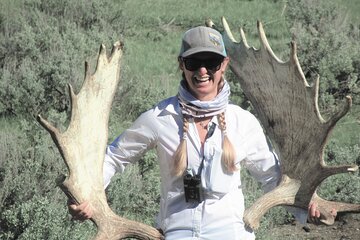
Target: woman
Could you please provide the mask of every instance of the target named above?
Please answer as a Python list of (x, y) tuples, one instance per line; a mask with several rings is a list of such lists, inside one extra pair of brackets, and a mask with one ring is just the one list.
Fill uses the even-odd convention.
[[(245, 229), (243, 221), (244, 200), (240, 178), (240, 165), (245, 166), (262, 185), (265, 191), (274, 188), (280, 176), (279, 165), (269, 149), (261, 126), (252, 114), (235, 105), (229, 104), (230, 88), (223, 76), (229, 62), (220, 33), (213, 29), (205, 27), (196, 27), (187, 31), (183, 37), (178, 62), (183, 75), (177, 96), (165, 99), (152, 109), (142, 114), (131, 127), (122, 133), (107, 149), (104, 165), (104, 176), (106, 187), (115, 173), (124, 171), (125, 166), (139, 159), (150, 149), (155, 148), (157, 152), (161, 176), (161, 193), (160, 212), (157, 219), (158, 228), (162, 230), (166, 239), (256, 239), (252, 231)], [(78, 206), (70, 204), (70, 212), (80, 220), (91, 218), (91, 209), (86, 202)], [(311, 216), (316, 217), (320, 215), (315, 206), (311, 204), (310, 211)]]

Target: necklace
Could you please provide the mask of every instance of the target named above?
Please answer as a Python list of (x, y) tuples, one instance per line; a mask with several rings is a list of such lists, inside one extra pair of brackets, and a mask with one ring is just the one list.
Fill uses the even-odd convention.
[(206, 121), (200, 121), (199, 124), (203, 129), (207, 130), (208, 129), (208, 125), (210, 121), (204, 120)]
[(195, 119), (196, 124), (198, 124), (202, 128), (206, 130), (208, 130), (208, 126), (212, 118), (210, 117), (204, 117), (206, 118), (201, 118)]

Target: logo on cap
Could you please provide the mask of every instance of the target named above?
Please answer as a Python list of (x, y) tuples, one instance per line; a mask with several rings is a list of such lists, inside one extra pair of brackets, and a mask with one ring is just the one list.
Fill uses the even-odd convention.
[(216, 46), (220, 46), (221, 44), (221, 42), (220, 37), (212, 33), (209, 33), (209, 40)]

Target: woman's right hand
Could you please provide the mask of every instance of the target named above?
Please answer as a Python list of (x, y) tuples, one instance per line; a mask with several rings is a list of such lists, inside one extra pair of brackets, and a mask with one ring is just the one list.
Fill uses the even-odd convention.
[(69, 213), (72, 215), (72, 219), (75, 220), (84, 221), (91, 218), (93, 214), (92, 208), (90, 204), (86, 201), (80, 204), (76, 204), (76, 203), (70, 200), (68, 200), (68, 205)]

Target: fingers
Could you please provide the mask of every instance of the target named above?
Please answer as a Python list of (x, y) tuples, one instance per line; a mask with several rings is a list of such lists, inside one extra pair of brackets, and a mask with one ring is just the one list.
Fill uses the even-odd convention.
[[(309, 204), (308, 211), (308, 221), (316, 224), (320, 222), (321, 213), (319, 209), (318, 208), (318, 204), (314, 202), (312, 202)], [(335, 218), (337, 215), (337, 210), (334, 208), (330, 210), (330, 212), (331, 216)]]
[(319, 219), (321, 215), (320, 210), (319, 212), (317, 203), (313, 202), (310, 202), (309, 206), (308, 207), (308, 221), (312, 223), (316, 223), (315, 224), (319, 223)]
[(334, 207), (330, 212), (333, 217), (335, 218), (337, 215), (337, 211)]
[(321, 215), (319, 209), (318, 211), (318, 207), (317, 203), (311, 202), (309, 205), (309, 213), (310, 217), (315, 218), (319, 218), (320, 216)]
[(85, 221), (86, 220), (91, 218), (93, 214), (92, 208), (90, 204), (88, 202), (84, 202), (78, 205), (74, 203), (72, 203), (68, 204), (68, 208), (73, 220)]

